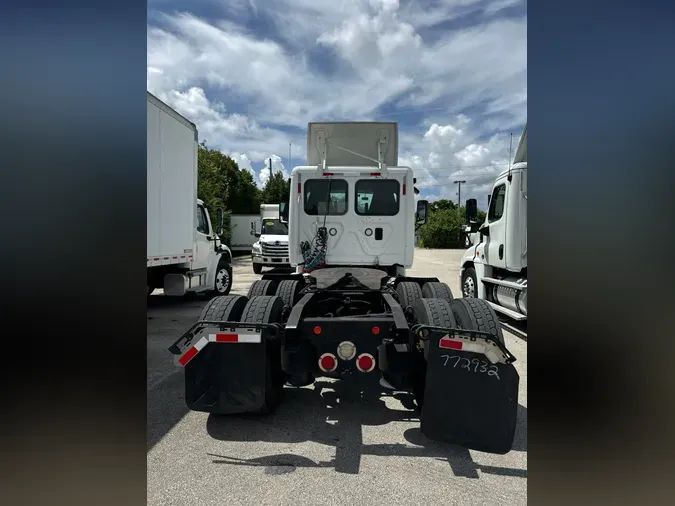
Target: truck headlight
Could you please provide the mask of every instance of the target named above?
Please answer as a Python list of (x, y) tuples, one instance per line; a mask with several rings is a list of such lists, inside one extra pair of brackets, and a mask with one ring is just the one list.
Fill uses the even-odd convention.
[(261, 254), (261, 247), (260, 243), (257, 242), (252, 245), (252, 253), (255, 254)]

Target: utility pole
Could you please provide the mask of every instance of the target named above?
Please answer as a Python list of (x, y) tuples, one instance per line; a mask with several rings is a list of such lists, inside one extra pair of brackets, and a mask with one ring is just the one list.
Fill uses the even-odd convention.
[(268, 159), (269, 163), (270, 179), (271, 179), (273, 174), (272, 169), (272, 159), (271, 157)]
[(458, 184), (458, 209), (460, 208), (461, 204), (461, 185), (466, 183), (466, 181), (464, 180), (456, 180), (455, 182), (454, 180), (454, 184)]

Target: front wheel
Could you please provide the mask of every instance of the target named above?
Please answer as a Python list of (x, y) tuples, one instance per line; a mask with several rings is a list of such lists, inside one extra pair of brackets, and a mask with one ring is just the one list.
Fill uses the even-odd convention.
[(464, 298), (478, 298), (476, 270), (472, 267), (467, 267), (464, 271), (462, 275), (462, 294)]
[(230, 292), (232, 284), (232, 267), (225, 261), (221, 260), (217, 266), (214, 283), (214, 288), (212, 292), (212, 296), (221, 296), (228, 295)]

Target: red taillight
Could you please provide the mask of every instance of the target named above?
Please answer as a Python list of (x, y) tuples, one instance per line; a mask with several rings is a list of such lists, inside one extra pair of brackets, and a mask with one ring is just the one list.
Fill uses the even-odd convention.
[(362, 372), (370, 372), (374, 369), (375, 365), (375, 360), (373, 356), (369, 354), (365, 353), (360, 355), (357, 359), (356, 364), (358, 369)]
[(326, 372), (330, 372), (334, 371), (337, 367), (337, 359), (333, 354), (326, 353), (320, 357), (319, 362), (319, 366), (322, 371)]
[(334, 176), (334, 173), (330, 172), (324, 172), (323, 175), (325, 177), (330, 177)]
[(372, 332), (374, 335), (378, 335), (380, 332), (380, 328), (377, 326), (373, 326), (372, 328)]
[(406, 186), (405, 182), (402, 186), (402, 193), (405, 197), (406, 193)]
[(297, 193), (300, 194), (301, 194), (301, 183), (298, 183), (297, 188)]
[(370, 175), (372, 177), (377, 177), (381, 176), (381, 173), (379, 172), (371, 172)]
[(313, 329), (313, 333), (316, 335), (317, 335), (321, 334), (322, 330), (323, 329), (319, 326), (315, 326)]

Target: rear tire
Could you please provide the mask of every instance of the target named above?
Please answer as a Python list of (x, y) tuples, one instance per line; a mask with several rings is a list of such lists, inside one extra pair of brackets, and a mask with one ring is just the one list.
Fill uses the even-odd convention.
[(397, 285), (396, 291), (399, 303), (404, 310), (409, 307), (412, 309), (419, 300), (423, 298), (422, 290), (417, 282), (402, 282)]
[(281, 298), (286, 306), (292, 308), (296, 303), (298, 298), (298, 294), (301, 288), (299, 281), (295, 280), (282, 280), (279, 284), (276, 291), (276, 296)]
[(450, 305), (451, 310), (459, 328), (466, 330), (474, 330), (489, 333), (496, 337), (500, 343), (505, 344), (503, 333), (497, 316), (494, 310), (486, 300), (470, 298), (468, 299), (455, 299)]
[[(449, 303), (443, 299), (421, 298), (414, 307), (414, 312), (418, 323), (435, 327), (456, 328), (456, 322)], [(411, 375), (411, 379), (413, 390), (413, 394), (419, 408), (423, 408), (426, 373), (426, 364), (429, 351), (429, 341), (422, 341), (423, 349), (423, 355), (418, 354), (418, 359)]]
[(248, 297), (251, 298), (255, 296), (262, 296), (275, 295), (277, 288), (277, 281), (273, 280), (256, 280), (250, 287), (248, 293)]
[(203, 309), (199, 319), (201, 320), (220, 321), (239, 321), (248, 302), (248, 298), (240, 295), (228, 295), (226, 296), (219, 296), (211, 299)]
[(422, 294), (423, 298), (430, 299), (443, 299), (450, 303), (454, 298), (452, 292), (450, 288), (446, 283), (438, 282), (428, 282), (423, 285), (422, 290)]
[[(280, 340), (267, 340), (265, 331), (262, 338), (265, 339), (266, 355), (265, 402), (259, 412), (263, 414), (271, 414), (276, 410), (283, 397), (285, 380), (285, 375), (281, 367)], [(255, 296), (249, 300), (243, 311), (242, 323), (282, 323), (282, 316), (284, 305), (282, 299), (276, 296)]]
[(263, 266), (262, 265), (262, 264), (253, 263), (253, 272), (256, 274), (261, 274)]

